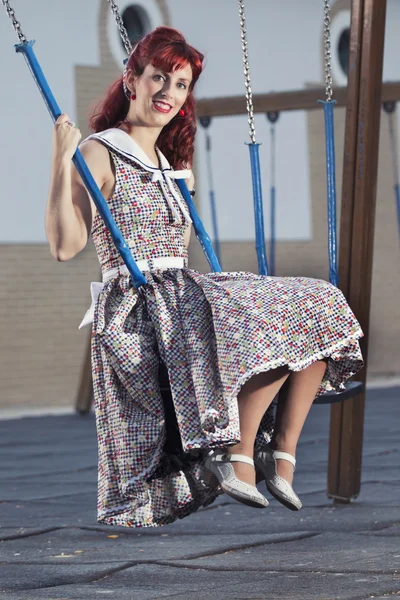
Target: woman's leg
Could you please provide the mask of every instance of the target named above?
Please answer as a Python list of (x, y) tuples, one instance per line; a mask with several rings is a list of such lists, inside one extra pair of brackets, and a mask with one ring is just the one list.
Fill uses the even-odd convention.
[[(253, 459), (254, 451), (254, 445), (256, 436), (262, 417), (270, 405), (289, 375), (289, 370), (285, 367), (281, 367), (276, 369), (253, 376), (250, 380), (245, 383), (238, 396), (238, 403), (241, 437), (241, 443), (227, 447), (227, 452), (234, 454), (243, 454)], [(233, 465), (236, 475), (240, 480), (255, 486), (255, 471), (253, 467), (244, 463), (234, 462)]]
[[(274, 433), (270, 444), (274, 449), (287, 452), (295, 457), (297, 445), (304, 424), (326, 370), (326, 361), (318, 361), (303, 370), (298, 372), (292, 372), (280, 391), (276, 414)], [(292, 485), (293, 479), (293, 467), (287, 460), (277, 459), (277, 472)]]

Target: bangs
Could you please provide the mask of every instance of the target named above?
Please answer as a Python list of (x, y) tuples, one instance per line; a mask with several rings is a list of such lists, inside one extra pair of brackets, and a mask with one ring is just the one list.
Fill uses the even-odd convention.
[(192, 84), (197, 81), (202, 69), (202, 65), (199, 55), (178, 42), (177, 44), (169, 44), (160, 50), (152, 57), (151, 64), (155, 67), (167, 73), (171, 73), (184, 68), (189, 65), (192, 71)]

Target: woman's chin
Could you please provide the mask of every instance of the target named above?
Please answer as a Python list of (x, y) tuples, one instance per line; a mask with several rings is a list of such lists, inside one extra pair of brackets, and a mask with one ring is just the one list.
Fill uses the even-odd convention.
[(154, 107), (152, 107), (152, 117), (160, 124), (165, 125), (169, 123), (175, 115), (175, 114), (172, 110), (169, 112), (165, 113), (158, 110)]

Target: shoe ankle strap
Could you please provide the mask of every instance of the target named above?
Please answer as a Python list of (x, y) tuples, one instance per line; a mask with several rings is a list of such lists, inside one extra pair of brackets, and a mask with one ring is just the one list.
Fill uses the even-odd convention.
[(254, 467), (254, 460), (251, 458), (247, 456), (238, 454), (231, 454), (225, 453), (223, 454), (214, 456), (216, 461), (227, 462), (240, 462), (248, 464)]
[(293, 456), (288, 453), (281, 451), (279, 451), (275, 450), (273, 454), (274, 458), (277, 459), (281, 459), (286, 460), (292, 464), (294, 468), (296, 465), (296, 460)]

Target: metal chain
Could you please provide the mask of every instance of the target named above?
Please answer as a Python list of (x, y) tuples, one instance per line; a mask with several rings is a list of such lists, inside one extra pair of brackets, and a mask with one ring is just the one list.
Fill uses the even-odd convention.
[(129, 38), (127, 31), (124, 25), (117, 5), (114, 0), (107, 0), (109, 3), (112, 11), (116, 20), (117, 26), (124, 45), (126, 50), (127, 54), (130, 55), (132, 50), (132, 45)]
[(10, 6), (9, 0), (1, 0), (3, 5), (4, 5), (8, 14), (12, 21), (12, 24), (18, 36), (20, 43), (25, 43), (28, 41), (22, 30), (21, 24), (19, 22), (16, 18), (14, 9)]
[(246, 97), (246, 105), (248, 114), (249, 132), (251, 143), (255, 144), (256, 140), (254, 118), (253, 105), (252, 92), (250, 82), (250, 77), (248, 55), (247, 39), (246, 34), (244, 7), (244, 0), (238, 0), (239, 6), (239, 11), (242, 47), (245, 79)]
[(331, 101), (333, 93), (333, 87), (331, 59), (331, 49), (330, 26), (331, 21), (330, 14), (330, 5), (329, 0), (324, 0), (324, 27), (325, 53), (325, 83), (326, 97), (327, 101)]

